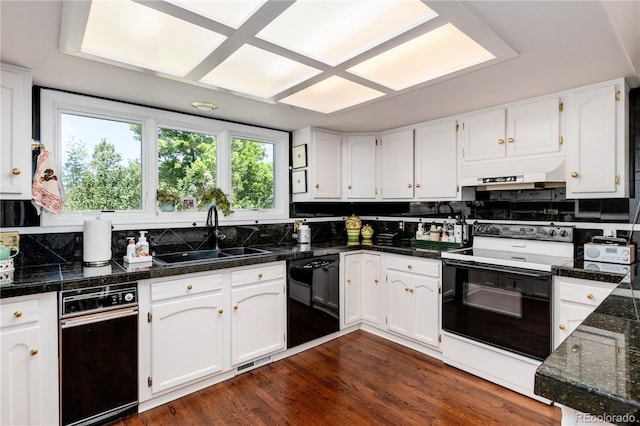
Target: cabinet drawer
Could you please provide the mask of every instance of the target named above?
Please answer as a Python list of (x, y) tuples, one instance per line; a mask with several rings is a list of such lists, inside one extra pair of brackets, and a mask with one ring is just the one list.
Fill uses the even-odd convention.
[(231, 279), (232, 286), (243, 285), (243, 284), (261, 282), (277, 279), (284, 279), (285, 275), (285, 268), (283, 263), (274, 264), (270, 263), (232, 272)]
[(385, 262), (388, 269), (391, 269), (439, 278), (440, 276), (440, 269), (441, 261), (435, 261), (421, 260), (414, 257), (406, 256), (404, 257), (388, 257)]
[(0, 327), (4, 327), (9, 326), (30, 323), (39, 321), (39, 301), (35, 299), (9, 303), (3, 303), (1, 307), (0, 316)]
[(562, 281), (559, 286), (559, 299), (562, 301), (577, 303), (597, 307), (611, 292), (616, 286), (615, 284), (602, 283), (601, 285), (596, 285), (568, 282)]
[(164, 282), (156, 283), (151, 286), (151, 300), (156, 301), (181, 296), (197, 294), (222, 289), (222, 274), (211, 274), (213, 275), (200, 276), (173, 280)]

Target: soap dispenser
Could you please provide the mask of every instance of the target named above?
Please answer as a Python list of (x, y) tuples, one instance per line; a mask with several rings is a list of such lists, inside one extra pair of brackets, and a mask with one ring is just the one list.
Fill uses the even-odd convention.
[(136, 256), (136, 252), (135, 237), (127, 237), (128, 241), (128, 244), (126, 250), (126, 256), (128, 259), (132, 259)]
[(146, 239), (145, 235), (148, 231), (140, 231), (140, 235), (138, 239), (138, 243), (136, 245), (136, 255), (141, 257), (144, 256), (149, 256), (149, 244)]

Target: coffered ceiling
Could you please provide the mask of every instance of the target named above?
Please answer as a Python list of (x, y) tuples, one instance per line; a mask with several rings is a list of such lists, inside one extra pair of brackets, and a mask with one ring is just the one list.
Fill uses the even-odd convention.
[[(1, 1), (1, 61), (32, 69), (35, 84), (214, 117), (288, 130), (312, 125), (342, 131), (381, 131), (511, 101), (625, 76), (633, 87), (640, 82), (640, 1), (473, 2), (400, 0), (387, 1), (284, 1), (280, 0), (210, 1), (177, 0), (159, 1)], [(192, 101), (212, 102), (219, 108), (210, 111), (194, 110)]]

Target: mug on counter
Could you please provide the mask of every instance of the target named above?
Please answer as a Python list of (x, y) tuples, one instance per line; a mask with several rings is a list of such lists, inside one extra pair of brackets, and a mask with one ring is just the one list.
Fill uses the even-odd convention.
[[(13, 246), (8, 246), (0, 245), (0, 260), (7, 260), (12, 258), (16, 256), (19, 252), (19, 247)], [(12, 252), (16, 252), (14, 253), (12, 255)]]

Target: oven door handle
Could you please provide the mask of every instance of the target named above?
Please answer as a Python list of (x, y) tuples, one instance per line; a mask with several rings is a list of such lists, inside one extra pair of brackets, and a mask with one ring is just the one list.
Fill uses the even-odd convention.
[(62, 329), (68, 328), (99, 322), (131, 316), (138, 315), (138, 307), (133, 307), (129, 308), (96, 313), (87, 315), (81, 315), (76, 317), (60, 320), (60, 325)]
[(478, 269), (499, 272), (507, 272), (524, 276), (531, 277), (543, 280), (548, 279), (551, 275), (551, 273), (542, 271), (538, 272), (534, 272), (516, 268), (512, 268), (507, 266), (497, 265), (491, 265), (472, 263), (449, 259), (442, 259), (444, 265), (456, 267), (463, 267), (471, 269)]

